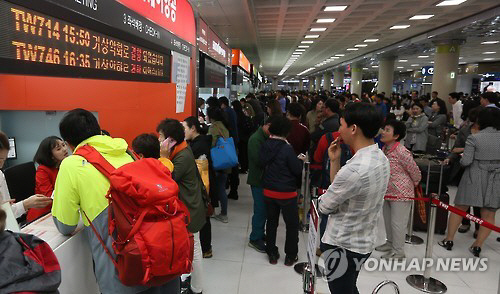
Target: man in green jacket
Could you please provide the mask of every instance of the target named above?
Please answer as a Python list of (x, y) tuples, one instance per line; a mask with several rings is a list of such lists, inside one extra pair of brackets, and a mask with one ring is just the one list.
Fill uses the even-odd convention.
[(248, 144), (248, 157), (249, 165), (247, 182), (251, 187), (252, 194), (254, 202), (254, 213), (252, 217), (252, 230), (250, 236), (249, 246), (262, 253), (266, 253), (265, 248), (264, 236), (266, 220), (266, 209), (263, 192), (262, 181), (263, 169), (258, 165), (259, 159), (259, 151), (262, 145), (270, 135), (268, 130), (273, 117), (270, 117), (263, 126), (258, 129), (249, 139)]

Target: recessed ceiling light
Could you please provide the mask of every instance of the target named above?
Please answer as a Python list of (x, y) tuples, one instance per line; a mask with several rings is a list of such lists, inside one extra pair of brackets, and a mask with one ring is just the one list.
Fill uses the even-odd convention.
[(411, 64), (411, 66), (419, 66), (419, 64)]
[(345, 56), (345, 54), (335, 54), (335, 56), (341, 57)]
[(462, 3), (468, 1), (466, 0), (446, 0), (444, 1), (443, 1), (436, 5), (437, 6), (449, 6), (458, 5)]
[(416, 15), (408, 19), (411, 20), (423, 20), (431, 18), (435, 15), (432, 14), (428, 14), (430, 15)]
[(434, 61), (429, 62), (432, 64), (434, 64)]
[(307, 50), (303, 49), (297, 49), (294, 51), (299, 52), (303, 52)]
[(372, 65), (372, 68), (378, 68), (378, 65)]
[(307, 39), (311, 39), (312, 37), (312, 39), (317, 38), (319, 38), (320, 35), (305, 35), (306, 40)]
[(369, 45), (365, 44), (359, 44), (355, 45), (355, 47), (366, 47)]
[(396, 68), (400, 69), (403, 69), (405, 67), (400, 67), (402, 66)]
[(343, 11), (349, 6), (336, 5), (334, 6), (326, 6), (323, 11)]
[(339, 59), (341, 57), (336, 56), (334, 56), (330, 58), (334, 59)]
[(496, 44), (500, 42), (500, 41), (485, 41), (480, 44), (483, 44), (485, 45), (490, 44)]
[(327, 28), (311, 28), (310, 31), (313, 32), (319, 32), (326, 31)]
[(391, 30), (400, 29), (405, 29), (411, 26), (409, 25), (397, 25), (390, 27)]
[(398, 60), (398, 62), (407, 62), (407, 60), (401, 59), (402, 60)]
[(491, 51), (489, 52), (483, 52), (483, 54), (495, 54), (496, 52)]
[(492, 60), (494, 60), (494, 58), (484, 58), (483, 60), (487, 61)]
[(318, 19), (317, 18), (316, 23), (332, 23), (337, 19), (333, 18), (323, 18), (322, 19)]
[(463, 57), (459, 57), (459, 59), (463, 59)]
[(295, 52), (291, 55), (299, 55), (303, 54), (303, 52)]
[(422, 56), (418, 56), (418, 58), (427, 58), (430, 56), (426, 55), (420, 55)]
[(365, 67), (361, 68), (364, 70), (368, 70), (369, 69)]
[(345, 50), (350, 51), (356, 51), (360, 49), (356, 48), (348, 48)]
[(365, 40), (363, 41), (365, 42), (376, 42), (380, 39), (367, 39)]

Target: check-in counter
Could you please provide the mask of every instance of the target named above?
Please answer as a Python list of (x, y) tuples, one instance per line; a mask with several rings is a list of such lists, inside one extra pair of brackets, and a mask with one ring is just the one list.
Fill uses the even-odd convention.
[(81, 222), (77, 230), (72, 236), (63, 236), (57, 229), (53, 221), (51, 213), (35, 221), (22, 229), (21, 232), (34, 235), (42, 239), (47, 242), (54, 252), (61, 266), (62, 282), (58, 290), (62, 294), (87, 294), (100, 293), (99, 289), (97, 285), (93, 270), (92, 256), (84, 233), (82, 229), (83, 227)]

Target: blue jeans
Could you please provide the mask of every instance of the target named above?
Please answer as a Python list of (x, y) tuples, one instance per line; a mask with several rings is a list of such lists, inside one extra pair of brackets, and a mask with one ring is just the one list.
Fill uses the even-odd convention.
[(216, 192), (221, 205), (221, 215), (227, 215), (227, 211), (228, 199), (227, 194), (225, 189), (225, 185), (227, 180), (227, 174), (222, 171), (217, 171), (216, 173), (216, 177), (215, 186)]
[(251, 186), (252, 195), (254, 202), (253, 208), (254, 212), (252, 218), (252, 230), (250, 236), (250, 241), (255, 241), (262, 240), (264, 236), (265, 227), (266, 221), (266, 205), (264, 201), (263, 188), (255, 187), (256, 186)]

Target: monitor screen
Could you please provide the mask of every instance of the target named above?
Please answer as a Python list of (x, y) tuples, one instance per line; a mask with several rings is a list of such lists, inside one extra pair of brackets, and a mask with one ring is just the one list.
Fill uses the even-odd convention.
[(17, 157), (16, 146), (15, 142), (15, 138), (9, 138), (9, 144), (10, 148), (7, 157), (9, 159), (16, 159)]

